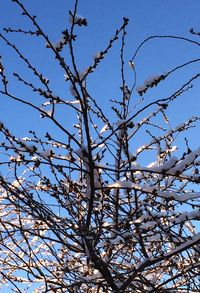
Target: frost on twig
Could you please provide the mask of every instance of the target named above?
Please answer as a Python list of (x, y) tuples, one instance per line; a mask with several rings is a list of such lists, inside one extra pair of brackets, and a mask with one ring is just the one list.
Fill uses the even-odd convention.
[(140, 96), (141, 96), (146, 93), (146, 91), (150, 88), (157, 86), (161, 81), (165, 79), (165, 75), (163, 74), (161, 75), (155, 75), (145, 80), (143, 85), (142, 86), (138, 86), (136, 89), (136, 90)]

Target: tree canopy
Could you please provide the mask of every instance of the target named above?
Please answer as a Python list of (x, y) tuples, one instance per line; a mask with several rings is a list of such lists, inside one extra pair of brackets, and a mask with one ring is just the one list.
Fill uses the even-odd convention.
[[(192, 150), (186, 135), (200, 119), (195, 115), (175, 126), (171, 125), (168, 110), (174, 102), (190, 92), (200, 76), (198, 72), (191, 75), (167, 95), (145, 98), (164, 83), (170, 87), (168, 80), (181, 70), (199, 62), (199, 57), (174, 66), (168, 72), (150, 77), (143, 85), (138, 85), (136, 59), (141, 49), (149, 42), (154, 40), (173, 39), (192, 46), (199, 46), (199, 33), (191, 28), (189, 37), (156, 35), (146, 38), (137, 48), (131, 58), (125, 56), (128, 18), (124, 18), (120, 27), (115, 31), (105, 47), (99, 49), (90, 65), (82, 73), (79, 69), (76, 52), (76, 44), (88, 23), (86, 17), (78, 15), (78, 0), (74, 0), (74, 7), (69, 13), (69, 25), (61, 33), (61, 39), (56, 43), (52, 42), (35, 17), (20, 0), (13, 0), (26, 19), (26, 29), (6, 27), (0, 34), (0, 39), (26, 67), (23, 72), (4, 64), (5, 58), (1, 59), (0, 67), (1, 83), (0, 92), (1, 98), (14, 100), (21, 108), (26, 107), (40, 115), (40, 125), (29, 131), (25, 138), (15, 134), (1, 121), (0, 126), (0, 217), (0, 286), (4, 289), (7, 285), (15, 292), (165, 292), (199, 292), (200, 246), (199, 220), (200, 216), (199, 166), (200, 162), (200, 146)], [(101, 96), (106, 100), (104, 104), (96, 97), (91, 85), (95, 78), (95, 74), (103, 62), (109, 62), (109, 57), (116, 43), (118, 44), (120, 70), (112, 74), (119, 76), (121, 81), (117, 90), (119, 96), (112, 98)], [(14, 33), (31, 39), (30, 44), (34, 41), (44, 43), (48, 61), (57, 64), (64, 89), (58, 93), (52, 83), (18, 45), (11, 40)], [(184, 144), (178, 149), (179, 136), (183, 138)]]

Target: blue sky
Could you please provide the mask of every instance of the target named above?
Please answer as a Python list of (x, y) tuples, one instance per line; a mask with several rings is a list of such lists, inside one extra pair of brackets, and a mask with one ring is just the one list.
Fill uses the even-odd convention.
[[(80, 0), (77, 13), (87, 18), (88, 26), (76, 29), (77, 39), (75, 45), (76, 61), (81, 72), (93, 63), (93, 56), (107, 46), (109, 40), (122, 23), (123, 17), (129, 17), (129, 24), (127, 29), (125, 59), (125, 74), (127, 82), (131, 87), (133, 80), (133, 73), (128, 64), (139, 44), (147, 37), (157, 35), (172, 35), (184, 37), (199, 41), (199, 37), (189, 34), (189, 28), (199, 29), (199, 14), (200, 2), (196, 0), (190, 1), (161, 1), (157, 0), (151, 1), (130, 0), (124, 1), (104, 0), (100, 1)], [(199, 46), (181, 41), (170, 39), (157, 39), (149, 42), (140, 50), (135, 60), (135, 66), (137, 73), (137, 86), (143, 85), (144, 81), (153, 75), (162, 74), (185, 62), (199, 57)], [(114, 44), (112, 49), (94, 73), (88, 78), (88, 88), (91, 94), (114, 123), (115, 118), (111, 113), (109, 99), (119, 99), (121, 94), (119, 89), (121, 85), (120, 68), (120, 40)], [(50, 80), (54, 94), (59, 95), (65, 99), (71, 99), (69, 87), (64, 81), (63, 72), (59, 68), (50, 50), (45, 48), (45, 41), (39, 38), (32, 38), (19, 34), (8, 34), (9, 38), (42, 74)], [(37, 20), (54, 44), (62, 37), (61, 32), (70, 26), (68, 12), (74, 8), (74, 0), (66, 1), (39, 1), (32, 0), (22, 2), (32, 15), (37, 15)], [(0, 100), (0, 120), (15, 134), (22, 137), (27, 136), (29, 129), (36, 130), (42, 136), (52, 125), (45, 119), (41, 120), (38, 113), (1, 95)], [(0, 50), (9, 80), (11, 92), (40, 106), (42, 102), (39, 96), (33, 93), (13, 79), (12, 73), (17, 72), (28, 81), (37, 82), (36, 78), (26, 68), (13, 50), (9, 48), (0, 40)], [(173, 127), (187, 120), (190, 116), (199, 115), (200, 104), (199, 97), (199, 83), (196, 79), (193, 89), (187, 92), (170, 105), (167, 111)], [(145, 96), (144, 104), (158, 98), (168, 97), (178, 89), (194, 75), (199, 72), (198, 63), (176, 72), (154, 89), (150, 90)], [(20, 10), (16, 4), (9, 0), (1, 0), (0, 7), (2, 14), (0, 28), (1, 33), (4, 27), (18, 28), (30, 30), (35, 29), (26, 17), (22, 16)], [(200, 126), (197, 122), (197, 127), (187, 133), (191, 148), (197, 148), (199, 144), (199, 135)], [(64, 126), (70, 129), (72, 122), (75, 117), (70, 110), (58, 110)], [(132, 97), (133, 107), (140, 98), (135, 90)], [(182, 152), (185, 146), (183, 138), (178, 143), (182, 146), (178, 149)], [(138, 140), (138, 145), (147, 142), (146, 137)], [(67, 61), (70, 57), (65, 55)]]
[[(130, 21), (127, 31), (126, 48), (125, 58), (127, 62), (126, 79), (131, 83), (133, 76), (128, 63), (137, 47), (146, 37), (153, 35), (177, 35), (192, 38), (200, 42), (200, 38), (191, 36), (188, 31), (191, 27), (200, 31), (199, 17), (200, 5), (200, 0), (178, 0), (174, 1), (148, 0), (80, 0), (77, 12), (88, 20), (88, 27), (77, 29), (78, 40), (75, 48), (77, 53), (77, 62), (81, 72), (92, 63), (94, 54), (105, 48), (109, 40), (113, 35), (115, 30), (120, 27), (123, 17), (128, 17)], [(141, 85), (146, 79), (155, 74), (161, 74), (180, 64), (199, 57), (198, 52), (200, 47), (172, 40), (157, 40), (148, 43), (140, 52), (135, 61), (137, 73), (137, 85)], [(120, 43), (116, 43), (111, 51), (88, 82), (89, 89), (105, 111), (109, 114), (108, 100), (119, 96), (120, 79), (119, 62)], [(23, 1), (30, 13), (38, 16), (38, 21), (41, 26), (48, 34), (53, 42), (57, 42), (61, 36), (61, 31), (69, 27), (68, 10), (73, 9), (74, 0), (31, 0)], [(35, 66), (51, 80), (53, 89), (62, 96), (70, 98), (68, 88), (65, 84), (63, 75), (54, 61), (50, 52), (45, 49), (45, 42), (35, 38), (31, 39), (20, 35), (10, 35), (9, 38), (19, 46), (26, 56), (30, 58)], [(4, 122), (13, 132), (22, 137), (27, 135), (29, 129), (37, 129), (39, 133), (44, 133), (50, 126), (47, 121), (41, 119), (37, 113), (12, 101), (0, 95), (0, 121)], [(199, 81), (195, 81), (193, 90), (185, 94), (172, 104), (168, 112), (174, 126), (192, 116), (200, 114)], [(178, 72), (162, 84), (160, 88), (152, 89), (144, 99), (150, 99), (166, 97), (179, 87), (199, 70), (197, 64)], [(5, 27), (33, 29), (26, 18), (21, 16), (18, 7), (10, 0), (0, 0), (1, 17), (0, 26), (0, 33)], [(12, 50), (6, 47), (0, 39), (0, 56), (1, 54), (9, 77), (14, 72), (23, 73), (25, 77), (33, 79)], [(11, 85), (11, 90), (24, 98), (39, 104), (38, 97), (19, 85), (12, 78)], [(191, 134), (188, 134), (191, 146), (196, 149), (199, 145), (199, 124), (196, 129), (191, 130)], [(62, 113), (66, 124), (70, 129), (71, 113)], [(139, 97), (135, 91), (132, 98), (138, 100)]]
[[(173, 1), (162, 1), (158, 0), (150, 1), (130, 0), (124, 1), (104, 0), (100, 1), (86, 0), (81, 0), (78, 7), (78, 13), (88, 19), (88, 26), (77, 30), (78, 39), (76, 46), (77, 62), (81, 71), (91, 64), (94, 54), (102, 50), (107, 45), (109, 38), (113, 36), (115, 30), (121, 26), (123, 16), (130, 18), (129, 26), (127, 30), (126, 49), (125, 57), (127, 62), (132, 58), (134, 52), (141, 41), (145, 38), (152, 35), (176, 35), (192, 38), (188, 31), (192, 27), (197, 30), (199, 29), (199, 14), (200, 2), (196, 0), (189, 1), (183, 0)], [(150, 76), (168, 71), (177, 65), (198, 57), (198, 47), (183, 42), (171, 40), (154, 40), (145, 45), (135, 60), (137, 73), (137, 85), (141, 85)], [(68, 10), (73, 9), (74, 1), (47, 1), (32, 0), (23, 2), (29, 11), (38, 16), (38, 21), (54, 43), (61, 38), (61, 31), (69, 27)], [(120, 43), (116, 43), (111, 52), (105, 59), (91, 78), (89, 85), (91, 92), (100, 102), (103, 108), (107, 103), (109, 98), (113, 98), (119, 95), (120, 78), (119, 67), (119, 55)], [(66, 85), (63, 86), (63, 75), (59, 72), (50, 52), (46, 51), (44, 41), (29, 38), (19, 35), (13, 35), (9, 36), (22, 50), (27, 57), (31, 58), (33, 64), (45, 74), (51, 81), (56, 92), (62, 95), (68, 95)], [(38, 114), (11, 101), (4, 97), (0, 96), (0, 119), (10, 128), (23, 136), (31, 128), (37, 128), (42, 124)], [(169, 114), (174, 125), (186, 119), (191, 115), (199, 115), (199, 96), (198, 83), (195, 81), (195, 87), (191, 93), (186, 94), (169, 109)], [(3, 27), (26, 28), (33, 29), (26, 17), (22, 17), (16, 4), (9, 0), (1, 0), (0, 6), (1, 14), (0, 31)], [(191, 66), (186, 70), (181, 71), (168, 80), (158, 89), (151, 91), (149, 98), (155, 94), (159, 97), (168, 95), (190, 77), (199, 70), (197, 66)], [(0, 53), (3, 57), (3, 61), (7, 68), (8, 76), (14, 71), (28, 75), (28, 71), (22, 66), (16, 55), (1, 42)], [(13, 91), (31, 100), (36, 98), (13, 81), (12, 86)], [(126, 79), (132, 82), (132, 73), (127, 64)], [(194, 145), (198, 143), (197, 137), (193, 135)], [(133, 98), (138, 99), (137, 92)], [(197, 41), (199, 37), (194, 37)]]

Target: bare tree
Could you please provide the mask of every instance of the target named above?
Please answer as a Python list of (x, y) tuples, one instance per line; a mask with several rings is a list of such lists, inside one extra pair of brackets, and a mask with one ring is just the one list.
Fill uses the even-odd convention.
[[(2, 58), (0, 68), (0, 72), (2, 80), (0, 92), (4, 97), (12, 100), (39, 113), (41, 117), (41, 125), (48, 122), (51, 128), (44, 136), (37, 134), (37, 129), (31, 131), (27, 137), (18, 137), (1, 122), (0, 126), (1, 138), (0, 153), (1, 159), (0, 188), (0, 276), (2, 289), (8, 284), (15, 292), (184, 292), (199, 292), (200, 284), (199, 276), (200, 262), (200, 235), (197, 230), (200, 217), (199, 166), (200, 147), (192, 151), (186, 138), (181, 154), (175, 155), (177, 151), (176, 143), (177, 137), (193, 126), (200, 117), (193, 117), (173, 128), (169, 121), (167, 110), (175, 100), (189, 91), (193, 82), (199, 78), (200, 73), (193, 75), (170, 95), (149, 101), (144, 98), (152, 87), (158, 86), (170, 76), (200, 59), (194, 59), (176, 66), (163, 75), (155, 76), (144, 82), (144, 85), (136, 88), (136, 69), (134, 63), (136, 56), (143, 46), (152, 39), (171, 38), (198, 46), (197, 32), (191, 29), (191, 38), (168, 36), (156, 36), (150, 37), (142, 42), (129, 62), (124, 57), (126, 30), (128, 19), (124, 18), (121, 26), (114, 34), (104, 49), (95, 55), (93, 62), (83, 73), (79, 71), (74, 48), (77, 38), (76, 31), (79, 26), (87, 26), (87, 20), (77, 14), (78, 0), (76, 0), (74, 10), (69, 12), (70, 20), (70, 27), (62, 32), (62, 37), (58, 43), (53, 43), (38, 23), (36, 16), (32, 16), (20, 1), (13, 0), (30, 22), (30, 29), (6, 28), (0, 35), (1, 40), (11, 48), (28, 69), (30, 74), (15, 72), (13, 74), (18, 83), (30, 90), (30, 95), (38, 97), (30, 99), (14, 93), (7, 75), (7, 69)], [(121, 68), (119, 73), (121, 77), (120, 98), (109, 101), (113, 114), (109, 116), (89, 90), (90, 78), (116, 42), (120, 44), (119, 55)], [(68, 91), (68, 98), (56, 94), (49, 81), (32, 62), (11, 40), (9, 36), (14, 33), (21, 34), (45, 42), (47, 52), (54, 56), (61, 70), (61, 80), (65, 76), (65, 87)], [(127, 70), (132, 76), (133, 83), (129, 86), (124, 75)], [(137, 148), (137, 140), (144, 135), (146, 143)], [(62, 117), (70, 111), (74, 118), (69, 121)], [(144, 158), (150, 158), (152, 164), (144, 165)], [(137, 88), (139, 101), (135, 97)]]

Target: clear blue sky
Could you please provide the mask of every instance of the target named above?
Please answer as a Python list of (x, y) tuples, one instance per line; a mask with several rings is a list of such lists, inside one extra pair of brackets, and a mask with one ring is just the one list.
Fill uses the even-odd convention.
[[(188, 30), (192, 27), (196, 30), (200, 30), (199, 19), (200, 4), (199, 0), (191, 0), (164, 1), (156, 0), (151, 1), (131, 0), (124, 1), (104, 0), (99, 1), (89, 0), (81, 0), (78, 7), (78, 13), (86, 18), (89, 26), (77, 29), (78, 40), (76, 44), (77, 62), (81, 72), (92, 63), (94, 54), (104, 49), (108, 42), (109, 38), (113, 36), (115, 30), (120, 27), (124, 16), (130, 19), (126, 41), (126, 61), (130, 60), (139, 43), (147, 37), (153, 35), (177, 35), (192, 38)], [(155, 74), (161, 74), (180, 64), (199, 57), (199, 47), (179, 41), (169, 40), (154, 40), (143, 47), (135, 61), (137, 73), (137, 85), (143, 84), (144, 80)], [(63, 97), (70, 98), (68, 88), (64, 83), (63, 75), (56, 65), (49, 50), (45, 50), (45, 42), (35, 38), (31, 39), (21, 35), (10, 34), (9, 37), (22, 51), (43, 74), (51, 80), (54, 91)], [(117, 43), (88, 82), (91, 92), (103, 108), (108, 112), (108, 99), (113, 98), (118, 98), (120, 94), (119, 88), (120, 86), (119, 55), (120, 43)], [(61, 36), (61, 32), (69, 26), (68, 10), (73, 9), (74, 1), (70, 0), (48, 1), (31, 0), (23, 2), (32, 15), (38, 15), (37, 19), (42, 28), (47, 32), (53, 42), (57, 42)], [(29, 129), (38, 129), (44, 133), (38, 113), (9, 100), (5, 97), (0, 96), (0, 119), (15, 133), (21, 136), (26, 136)], [(168, 113), (172, 120), (172, 126), (185, 120), (192, 115), (199, 115), (200, 106), (198, 81), (196, 80), (194, 89), (183, 96), (169, 108)], [(32, 26), (26, 18), (20, 15), (20, 11), (15, 3), (10, 0), (1, 0), (0, 5), (1, 16), (0, 31), (5, 27), (32, 29)], [(179, 72), (164, 82), (159, 89), (149, 91), (145, 99), (166, 97), (171, 94), (194, 74), (199, 70), (197, 64)], [(32, 78), (15, 54), (0, 41), (0, 53), (3, 57), (3, 61), (6, 66), (8, 76), (12, 76), (12, 72), (22, 73), (30, 82)], [(12, 91), (39, 105), (39, 98), (12, 80), (11, 85)], [(199, 126), (190, 136), (192, 147), (197, 147), (199, 143), (196, 133), (200, 131)], [(130, 83), (133, 77), (130, 69), (127, 64), (126, 78)], [(49, 123), (43, 120), (43, 126), (48, 129)], [(132, 99), (139, 99), (136, 91)], [(71, 119), (71, 113), (67, 113), (69, 118), (66, 123)], [(192, 37), (199, 41), (198, 37)]]
[[(192, 38), (188, 31), (191, 27), (200, 31), (199, 13), (200, 9), (200, 0), (178, 0), (174, 1), (150, 0), (80, 0), (78, 13), (88, 19), (88, 27), (77, 29), (78, 39), (76, 48), (78, 65), (81, 71), (91, 64), (94, 54), (104, 49), (116, 29), (120, 27), (124, 16), (130, 19), (126, 44), (126, 60), (131, 59), (139, 43), (147, 37), (153, 35), (177, 35)], [(141, 51), (136, 60), (136, 67), (138, 79), (138, 85), (142, 84), (145, 79), (155, 74), (162, 74), (177, 65), (199, 57), (199, 47), (171, 40), (159, 40), (148, 43)], [(38, 16), (38, 22), (49, 35), (53, 42), (59, 41), (62, 31), (69, 27), (68, 10), (73, 8), (74, 0), (32, 0), (26, 1), (22, 1), (31, 13)], [(51, 58), (50, 52), (46, 50), (44, 41), (34, 40), (18, 35), (9, 35), (10, 39), (20, 47), (26, 56), (31, 58), (36, 67), (42, 71), (51, 81), (55, 92), (70, 99), (68, 89), (63, 82), (63, 76)], [(89, 87), (106, 112), (108, 107), (107, 102), (109, 98), (116, 98), (119, 94), (120, 81), (119, 64), (119, 44), (113, 47), (113, 51), (107, 56), (89, 82)], [(41, 121), (46, 129), (50, 126), (45, 120), (41, 120), (38, 114), (0, 95), (0, 118), (12, 131), (20, 136), (27, 136), (28, 129), (37, 129), (42, 132)], [(194, 89), (186, 94), (171, 106), (168, 112), (172, 120), (173, 125), (185, 120), (192, 115), (200, 115), (200, 93), (199, 81), (196, 80)], [(26, 29), (28, 24), (28, 29), (32, 28), (27, 19), (21, 16), (16, 4), (9, 0), (0, 0), (1, 19), (0, 24), (0, 32), (5, 27), (19, 28)], [(152, 94), (159, 98), (167, 96), (199, 70), (198, 66), (191, 66), (186, 70), (181, 71), (161, 85), (160, 89), (150, 91), (146, 98), (151, 99)], [(0, 40), (0, 54), (3, 58), (9, 76), (14, 72), (24, 73), (29, 78), (28, 72), (21, 66), (20, 61), (12, 51)], [(23, 97), (35, 102), (37, 98), (24, 88), (19, 86), (13, 79), (11, 86), (12, 90)], [(199, 147), (199, 126), (189, 136), (193, 148)], [(132, 71), (127, 67), (126, 77), (129, 82), (132, 78)], [(132, 97), (138, 99), (136, 91)], [(200, 38), (194, 36), (193, 38), (200, 42)], [(70, 119), (66, 119), (66, 123), (70, 124)]]

